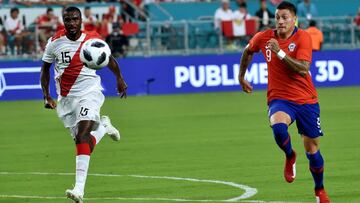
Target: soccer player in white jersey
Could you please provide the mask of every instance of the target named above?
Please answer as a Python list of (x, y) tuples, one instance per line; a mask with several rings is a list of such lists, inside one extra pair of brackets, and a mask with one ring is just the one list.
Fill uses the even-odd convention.
[[(66, 196), (78, 203), (83, 203), (84, 190), (91, 153), (104, 135), (107, 134), (115, 140), (119, 140), (120, 136), (119, 131), (110, 123), (110, 119), (106, 116), (100, 117), (100, 109), (104, 101), (104, 97), (99, 77), (94, 70), (85, 67), (81, 61), (79, 55), (81, 47), (86, 40), (93, 38), (101, 38), (97, 33), (81, 31), (82, 19), (81, 11), (75, 7), (68, 7), (63, 12), (63, 18), (65, 29), (56, 33), (53, 37), (49, 39), (42, 59), (43, 63), (41, 73), (41, 84), (44, 96), (45, 108), (56, 109), (59, 117), (70, 131), (75, 141), (77, 154), (76, 159), (76, 170), (75, 185), (73, 189), (66, 190)], [(116, 60), (111, 56), (108, 66), (114, 74), (116, 78), (118, 91), (121, 98), (126, 98), (126, 92), (127, 86), (123, 78)], [(55, 77), (58, 100), (57, 104), (51, 97), (49, 91), (50, 69), (53, 62), (55, 62)]]

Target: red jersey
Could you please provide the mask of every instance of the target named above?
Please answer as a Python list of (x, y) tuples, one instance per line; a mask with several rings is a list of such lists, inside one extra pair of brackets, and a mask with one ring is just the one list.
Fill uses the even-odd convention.
[(281, 39), (276, 35), (276, 31), (270, 29), (256, 34), (249, 42), (249, 50), (252, 52), (262, 52), (267, 62), (268, 70), (268, 84), (267, 99), (268, 103), (275, 99), (281, 99), (291, 101), (300, 104), (313, 104), (318, 102), (317, 93), (312, 81), (310, 73), (307, 73), (304, 77), (287, 67), (286, 63), (280, 60), (274, 52), (267, 48), (266, 44), (271, 38), (275, 38), (278, 42), (281, 49), (289, 56), (298, 60), (303, 60), (311, 62), (312, 58), (312, 50), (311, 37), (306, 31), (296, 28), (295, 27), (294, 33), (286, 40)]

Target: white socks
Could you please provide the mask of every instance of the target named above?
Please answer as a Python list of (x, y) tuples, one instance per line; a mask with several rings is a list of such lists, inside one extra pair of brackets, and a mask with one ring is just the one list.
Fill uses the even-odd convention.
[[(84, 190), (88, 171), (90, 159), (90, 155), (82, 154), (76, 156), (76, 170), (75, 185), (74, 190), (76, 190), (83, 194), (84, 194)], [(100, 122), (98, 128), (94, 131), (90, 131), (92, 132), (90, 134), (94, 137), (96, 141), (96, 146), (104, 136), (106, 132), (106, 130), (102, 123)]]
[(106, 130), (102, 123), (100, 122), (97, 129), (95, 131), (91, 131), (90, 134), (95, 137), (96, 141), (96, 146), (104, 136), (106, 132)]
[(77, 190), (83, 194), (84, 194), (84, 189), (87, 176), (88, 169), (89, 165), (90, 157), (89, 155), (77, 155), (76, 158), (76, 180), (74, 190)]

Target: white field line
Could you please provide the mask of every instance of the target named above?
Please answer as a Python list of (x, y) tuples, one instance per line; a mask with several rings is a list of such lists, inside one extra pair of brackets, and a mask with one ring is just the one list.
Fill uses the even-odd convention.
[[(111, 200), (116, 200), (145, 201), (166, 201), (185, 202), (228, 202), (230, 201), (222, 200), (198, 200), (180, 199), (160, 198), (132, 198), (112, 197), (103, 197), (101, 198), (84, 198), (84, 200), (89, 201)], [(0, 193), (0, 198), (6, 198), (27, 199), (46, 199), (51, 200), (66, 199), (66, 197), (56, 197), (36, 196), (16, 195), (1, 195)], [(268, 202), (259, 200), (240, 200), (235, 202), (248, 203), (291, 203), (289, 202), (277, 201), (272, 201)], [(302, 203), (300, 202), (291, 202), (292, 203)]]
[[(187, 202), (191, 201), (198, 202), (235, 202), (249, 198), (253, 196), (257, 193), (257, 189), (244, 185), (226, 181), (214, 180), (207, 180), (191, 178), (174, 177), (164, 176), (156, 176), (134, 175), (107, 174), (88, 174), (88, 176), (109, 177), (132, 177), (136, 178), (159, 179), (163, 179), (184, 181), (199, 182), (221, 184), (226, 185), (244, 190), (245, 192), (241, 195), (230, 199), (224, 200), (199, 200), (181, 199), (159, 198), (124, 198), (120, 197), (90, 198), (84, 198), (87, 200), (102, 200), (100, 199), (109, 200), (153, 200), (170, 201)], [(0, 172), (0, 175), (47, 175), (70, 176), (74, 176), (74, 173), (58, 173), (36, 172)], [(0, 195), (0, 197), (5, 198), (22, 198), (27, 199), (25, 198), (34, 199), (65, 199), (61, 197), (52, 197), (32, 196), (10, 195)], [(264, 202), (262, 201), (246, 201), (249, 202)]]
[[(84, 200), (89, 201), (94, 201), (99, 200), (97, 201), (104, 200), (123, 200), (142, 201), (166, 201), (185, 202), (229, 202), (225, 200), (199, 200), (181, 199), (161, 198), (133, 198), (113, 197), (103, 197), (101, 198), (84, 198)], [(0, 193), (0, 198), (8, 198), (27, 199), (44, 199), (53, 200), (62, 199), (66, 199), (66, 197), (55, 197), (35, 196), (15, 195), (1, 195)], [(285, 203), (283, 202), (268, 202), (256, 200), (240, 200), (235, 202), (250, 203)]]

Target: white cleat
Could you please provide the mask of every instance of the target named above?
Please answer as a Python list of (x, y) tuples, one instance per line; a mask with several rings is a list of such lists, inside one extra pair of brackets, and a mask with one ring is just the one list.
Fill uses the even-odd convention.
[(83, 203), (83, 194), (77, 190), (73, 189), (71, 189), (73, 190), (69, 189), (65, 191), (65, 193), (67, 197), (68, 198), (72, 200), (76, 203)]
[(120, 139), (120, 132), (112, 125), (109, 117), (107, 116), (102, 116), (101, 118), (101, 122), (104, 126), (106, 130), (106, 134), (107, 134), (115, 141), (119, 141)]

